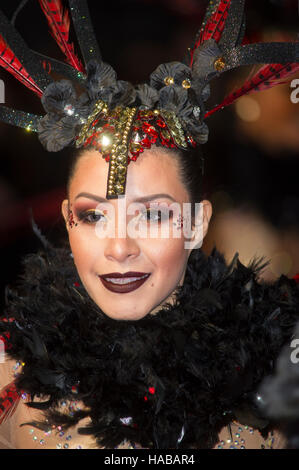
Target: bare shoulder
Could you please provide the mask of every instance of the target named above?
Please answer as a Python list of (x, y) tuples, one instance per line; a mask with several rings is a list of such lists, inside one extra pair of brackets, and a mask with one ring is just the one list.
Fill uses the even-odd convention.
[(6, 356), (4, 362), (0, 362), (0, 390), (8, 384), (14, 380), (17, 361), (11, 359)]

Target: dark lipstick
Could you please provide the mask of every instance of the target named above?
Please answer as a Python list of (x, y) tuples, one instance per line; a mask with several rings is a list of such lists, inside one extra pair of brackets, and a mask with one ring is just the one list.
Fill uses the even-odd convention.
[[(151, 273), (133, 272), (128, 272), (126, 273), (111, 273), (99, 276), (104, 286), (109, 290), (116, 293), (127, 293), (137, 289), (147, 280)], [(134, 280), (127, 282), (120, 282), (118, 283), (114, 282), (108, 280), (110, 279), (127, 279), (129, 278), (135, 278)]]

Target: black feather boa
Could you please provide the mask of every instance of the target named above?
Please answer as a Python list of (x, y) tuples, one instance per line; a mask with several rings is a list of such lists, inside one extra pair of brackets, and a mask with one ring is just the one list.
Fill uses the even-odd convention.
[[(258, 404), (257, 394), (262, 380), (273, 372), (275, 362), (282, 348), (290, 339), (299, 315), (299, 291), (297, 282), (282, 275), (275, 283), (258, 282), (258, 274), (263, 267), (260, 260), (255, 260), (246, 268), (238, 259), (237, 254), (229, 267), (216, 247), (208, 257), (199, 249), (193, 251), (189, 259), (184, 284), (178, 289), (174, 305), (164, 304), (156, 315), (148, 315), (139, 321), (120, 321), (109, 319), (89, 297), (81, 284), (72, 258), (67, 248), (47, 248), (24, 258), (24, 272), (15, 289), (6, 289), (7, 306), (4, 321), (0, 321), (0, 334), (9, 333), (9, 357), (26, 362), (22, 372), (17, 378), (17, 387), (31, 395), (33, 406), (43, 409), (49, 421), (71, 426), (87, 415), (93, 424), (88, 428), (80, 428), (83, 434), (93, 434), (97, 439), (98, 445), (113, 448), (126, 439), (148, 448), (211, 448), (217, 443), (220, 430), (233, 419), (258, 429), (265, 438), (275, 423), (266, 418)], [(73, 390), (77, 384), (76, 400), (82, 400), (87, 409), (78, 411), (73, 417), (60, 415), (56, 409), (62, 400), (74, 399)], [(45, 402), (34, 401), (35, 396), (43, 397)]]

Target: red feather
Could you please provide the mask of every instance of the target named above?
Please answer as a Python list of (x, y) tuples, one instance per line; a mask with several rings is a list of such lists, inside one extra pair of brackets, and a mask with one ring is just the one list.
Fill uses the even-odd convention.
[(9, 47), (2, 36), (0, 34), (0, 65), (9, 72), (28, 88), (36, 93), (40, 98), (43, 93), (42, 91), (33, 80), (13, 52)]
[(227, 19), (228, 11), (232, 0), (221, 0), (221, 1), (216, 11), (209, 18), (206, 24), (200, 32), (199, 38), (196, 42), (193, 48), (190, 53), (191, 55), (190, 67), (192, 67), (193, 62), (193, 58), (195, 50), (204, 42), (212, 38), (217, 42), (220, 40), (222, 32), (224, 28), (226, 17)]
[(14, 381), (4, 387), (0, 392), (0, 425), (9, 419), (15, 411), (20, 400), (21, 394), (16, 388)]
[(217, 106), (205, 114), (205, 119), (218, 110), (223, 108), (231, 104), (243, 95), (268, 89), (277, 85), (287, 83), (290, 76), (299, 71), (299, 63), (288, 63), (286, 64), (268, 64), (260, 68), (256, 74), (252, 78), (248, 78), (242, 86), (237, 90), (231, 93)]
[(51, 29), (51, 33), (54, 38), (62, 51), (66, 55), (67, 61), (72, 67), (81, 72), (84, 72), (84, 69), (80, 61), (76, 55), (74, 51), (74, 45), (69, 42), (70, 19), (68, 10), (64, 10), (61, 0), (39, 0), (40, 5), (48, 21), (49, 25)]

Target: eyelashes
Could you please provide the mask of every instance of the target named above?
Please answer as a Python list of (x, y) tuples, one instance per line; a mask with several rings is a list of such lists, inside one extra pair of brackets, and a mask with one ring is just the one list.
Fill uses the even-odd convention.
[(102, 219), (105, 218), (105, 214), (97, 210), (87, 210), (89, 211), (85, 211), (79, 212), (77, 216), (79, 221), (80, 221), (87, 224), (94, 224), (98, 222)]
[[(161, 223), (169, 219), (172, 219), (173, 215), (173, 211), (164, 211), (157, 209), (152, 209), (148, 209), (140, 212), (137, 216), (139, 221), (156, 222)], [(106, 211), (102, 212), (97, 210), (91, 209), (91, 210), (79, 212), (77, 216), (79, 221), (91, 225), (95, 224), (101, 221), (103, 222), (106, 220), (107, 223)]]
[[(140, 212), (140, 214), (136, 217), (139, 217), (139, 220), (144, 220), (144, 217), (146, 217), (146, 221), (150, 221), (157, 222), (161, 223), (169, 219), (172, 219), (173, 215), (173, 211), (168, 211), (156, 209), (147, 209), (147, 210)], [(154, 215), (155, 217), (153, 218), (150, 216)]]

